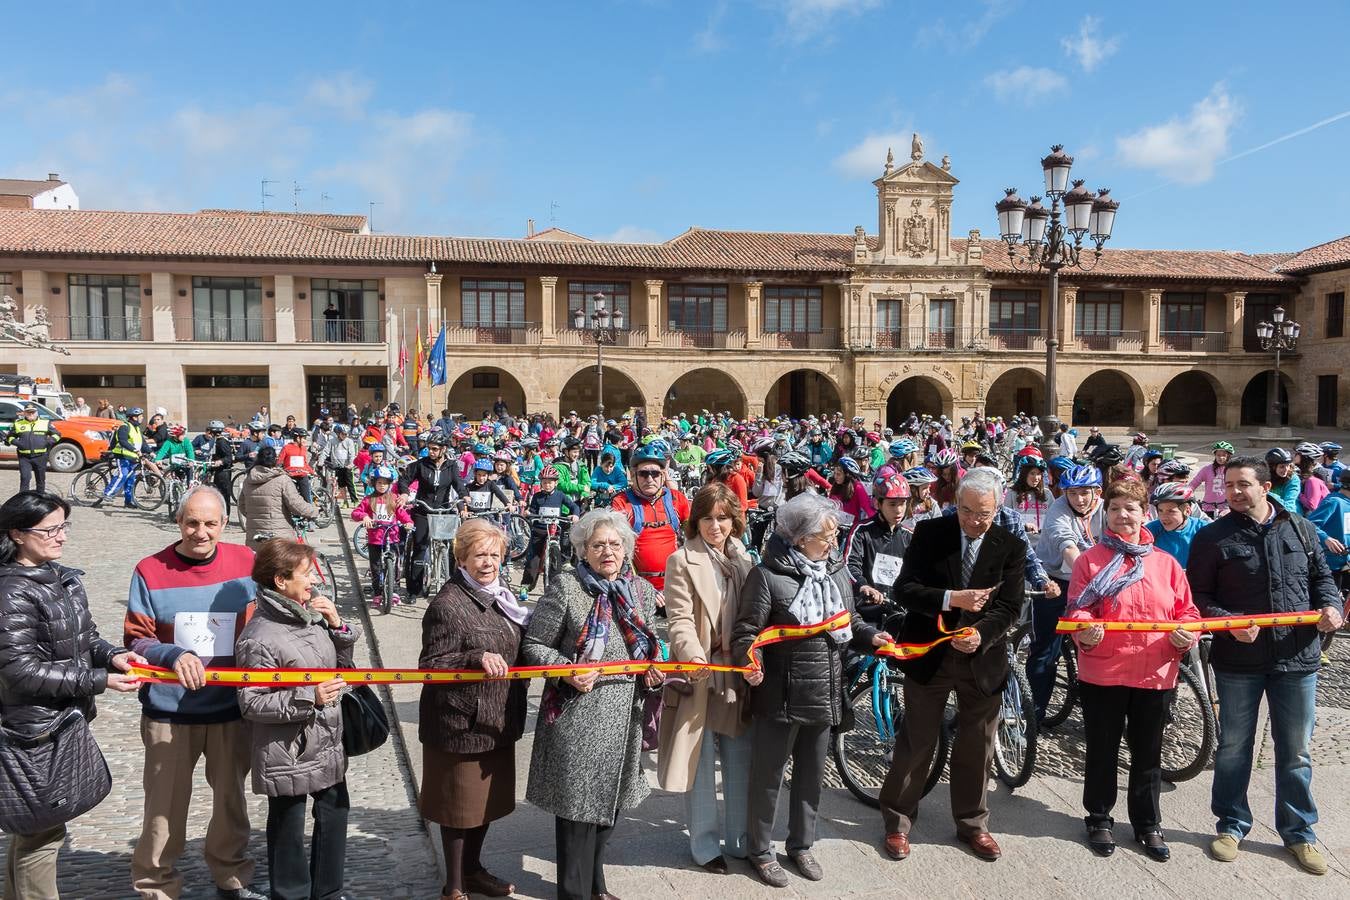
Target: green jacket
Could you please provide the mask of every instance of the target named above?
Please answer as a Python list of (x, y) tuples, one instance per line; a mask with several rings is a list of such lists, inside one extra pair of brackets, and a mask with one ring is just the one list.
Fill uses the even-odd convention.
[(677, 450), (674, 455), (674, 459), (677, 464), (684, 466), (697, 466), (701, 465), (706, 454), (701, 447), (691, 445), (690, 447)]
[(191, 443), (186, 437), (180, 440), (169, 438), (161, 445), (155, 456), (157, 462), (167, 457), (182, 456), (191, 461), (195, 461), (195, 453)]
[(578, 473), (573, 474), (570, 463), (560, 459), (552, 461), (559, 474), (559, 482), (558, 489), (572, 499), (579, 500), (592, 493), (590, 485), (590, 471), (583, 459), (578, 459), (576, 463)]

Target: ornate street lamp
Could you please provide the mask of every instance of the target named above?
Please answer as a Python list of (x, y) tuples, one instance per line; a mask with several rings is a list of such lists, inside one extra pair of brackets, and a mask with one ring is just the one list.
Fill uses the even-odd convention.
[(606, 308), (606, 295), (602, 292), (592, 295), (593, 310), (588, 316), (583, 305), (574, 311), (572, 324), (575, 329), (589, 335), (596, 344), (597, 354), (596, 372), (597, 376), (597, 407), (602, 427), (605, 420), (605, 407), (603, 401), (603, 362), (602, 349), (605, 344), (614, 345), (617, 341), (618, 333), (624, 329), (624, 317), (622, 312), (616, 309), (612, 311)]
[[(1041, 423), (1045, 441), (1052, 443), (1058, 430), (1056, 373), (1058, 341), (1058, 281), (1060, 269), (1068, 267), (1088, 271), (1094, 268), (1111, 233), (1119, 203), (1109, 197), (1109, 189), (1100, 189), (1095, 195), (1084, 187), (1084, 180), (1069, 181), (1073, 158), (1064, 153), (1062, 145), (1053, 145), (1050, 154), (1041, 160), (1045, 183), (1045, 194), (1052, 202), (1048, 211), (1041, 203), (1041, 196), (1032, 196), (1030, 204), (1019, 198), (1015, 188), (1006, 188), (1006, 196), (996, 204), (1000, 235), (1006, 244), (1009, 259), (1016, 269), (1047, 273), (1050, 279), (1048, 327), (1045, 374), (1046, 389), (1045, 408)], [(1093, 255), (1086, 264), (1082, 257), (1084, 236), (1093, 243)], [(1022, 254), (1016, 252), (1019, 244), (1025, 248)]]
[(1280, 358), (1282, 352), (1293, 352), (1301, 333), (1301, 324), (1291, 319), (1286, 318), (1286, 312), (1282, 306), (1277, 306), (1272, 312), (1271, 321), (1259, 321), (1255, 329), (1263, 350), (1275, 352), (1274, 370), (1268, 390), (1266, 424), (1267, 428), (1280, 428), (1282, 424), (1279, 399), (1280, 381)]

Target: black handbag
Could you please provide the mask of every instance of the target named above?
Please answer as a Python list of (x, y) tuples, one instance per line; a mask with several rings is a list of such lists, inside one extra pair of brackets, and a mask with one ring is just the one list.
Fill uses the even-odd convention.
[(363, 755), (377, 749), (387, 741), (390, 733), (390, 726), (382, 703), (372, 687), (366, 684), (358, 684), (342, 695), (341, 708), (343, 727), (343, 748), (348, 757)]
[(91, 732), (88, 722), (80, 710), (72, 708), (63, 713), (52, 726), (39, 735), (25, 738), (0, 727), (0, 830), (12, 834), (28, 835), (40, 833), (72, 820), (94, 808), (111, 792), (111, 776), (106, 761)]

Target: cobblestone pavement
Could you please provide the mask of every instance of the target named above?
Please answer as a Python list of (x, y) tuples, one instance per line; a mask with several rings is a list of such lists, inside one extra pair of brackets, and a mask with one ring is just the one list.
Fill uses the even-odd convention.
[[(347, 774), (351, 803), (346, 876), (349, 896), (374, 899), (438, 897), (441, 880), (422, 821), (416, 810), (400, 743), (392, 740), (376, 752), (352, 761)], [(130, 859), (140, 828), (143, 807), (142, 776), (143, 751), (139, 735), (140, 706), (133, 695), (107, 694), (100, 696), (93, 730), (110, 766), (113, 783), (112, 793), (100, 806), (71, 824), (69, 840), (59, 859), (59, 888), (67, 898), (135, 898), (130, 886)], [(102, 510), (75, 509), (63, 563), (83, 569), (93, 616), (102, 636), (120, 643), (130, 574), (137, 560), (175, 541), (178, 535), (162, 509), (153, 513), (124, 510), (119, 503)], [(210, 810), (210, 793), (199, 763), (186, 849), (178, 865), (185, 878), (185, 898), (214, 898), (214, 885), (201, 853)], [(250, 817), (253, 824), (249, 853), (257, 864), (254, 887), (266, 891), (266, 799), (250, 795)], [(345, 617), (360, 614), (350, 595), (350, 575), (334, 529), (320, 535), (320, 548), (333, 555), (340, 589), (339, 605)], [(9, 496), (18, 486), (16, 466), (0, 466), (0, 498)], [(367, 638), (357, 649), (357, 665), (368, 664), (371, 644)], [(49, 476), (49, 489), (66, 489), (69, 476)], [(241, 531), (232, 524), (224, 534), (227, 541), (241, 541)]]

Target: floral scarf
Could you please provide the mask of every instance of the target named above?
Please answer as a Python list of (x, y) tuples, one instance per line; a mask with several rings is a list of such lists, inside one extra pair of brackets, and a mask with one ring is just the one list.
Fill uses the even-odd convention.
[(1152, 542), (1130, 543), (1110, 531), (1103, 531), (1101, 543), (1115, 551), (1115, 556), (1093, 576), (1082, 592), (1070, 605), (1070, 611), (1093, 608), (1099, 601), (1103, 603), (1102, 611), (1108, 614), (1114, 613), (1119, 606), (1118, 594), (1144, 578), (1144, 558), (1154, 550)]

